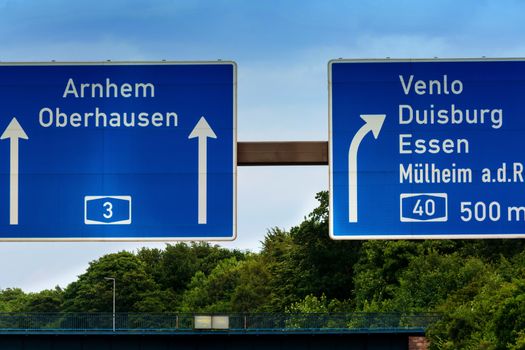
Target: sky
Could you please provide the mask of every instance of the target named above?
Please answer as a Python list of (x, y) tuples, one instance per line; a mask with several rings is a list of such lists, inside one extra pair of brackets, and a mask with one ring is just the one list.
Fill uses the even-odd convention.
[[(245, 1), (209, 0), (175, 1), (148, 0), (106, 1), (30, 0), (0, 0), (0, 61), (143, 61), (234, 60), (238, 65), (238, 141), (328, 141), (327, 65), (329, 60), (339, 58), (525, 57), (525, 1), (497, 0), (426, 1), (416, 0), (379, 1), (349, 0), (316, 1), (310, 0), (255, 0)], [(258, 251), (268, 229), (275, 227), (286, 229), (298, 224), (316, 206), (315, 193), (328, 188), (328, 166), (276, 167), (238, 167), (238, 239), (221, 246)], [(133, 251), (142, 246), (163, 248), (165, 243), (0, 243), (0, 289), (16, 287), (33, 292), (59, 285), (65, 287), (87, 268), (89, 262), (105, 254), (122, 250)]]

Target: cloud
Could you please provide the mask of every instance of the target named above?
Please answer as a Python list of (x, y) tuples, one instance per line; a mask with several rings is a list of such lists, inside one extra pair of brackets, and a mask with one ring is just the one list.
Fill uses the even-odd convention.
[[(196, 60), (233, 59), (239, 64), (238, 97), (239, 139), (244, 141), (281, 140), (327, 140), (327, 63), (332, 58), (434, 57), (525, 56), (525, 23), (522, 18), (525, 8), (525, 2), (509, 0), (445, 0), (441, 1), (391, 0), (354, 1), (338, 0), (327, 2), (310, 0), (296, 1), (189, 0), (185, 1), (158, 0), (70, 1), (63, 0), (25, 1), (0, 0), (0, 61), (97, 60)], [(315, 193), (328, 187), (328, 170), (326, 166), (311, 167), (244, 167), (239, 169), (239, 239), (225, 246), (257, 249), (267, 229), (274, 226), (287, 228), (300, 222), (304, 216), (316, 206)], [(19, 286), (31, 291), (66, 284), (87, 267), (88, 262), (108, 253), (124, 249), (132, 250), (145, 244), (95, 243), (73, 244), (4, 244), (0, 245), (0, 288)]]
[[(123, 250), (133, 251), (146, 244), (132, 243), (94, 243), (90, 242), (80, 243), (9, 243), (3, 242), (0, 246), (0, 289), (11, 287), (19, 287), (26, 291), (34, 292), (39, 290), (53, 288), (57, 285), (64, 287), (71, 282), (88, 267), (88, 263), (99, 258), (103, 255)], [(164, 247), (163, 243), (152, 243), (147, 246), (156, 247)]]
[(238, 91), (238, 129), (239, 139), (248, 141), (263, 140), (327, 140), (327, 81), (326, 66), (328, 61), (321, 57), (310, 58), (306, 57), (287, 62), (281, 61), (239, 63)]
[(288, 229), (301, 223), (306, 215), (319, 205), (314, 197), (317, 192), (328, 189), (328, 166), (310, 166), (280, 167), (275, 166), (271, 167), (239, 167), (238, 172), (238, 239), (231, 243), (220, 244), (227, 247), (234, 247), (253, 250), (260, 247), (259, 242), (263, 241), (267, 230), (273, 227)]
[(3, 47), (1, 61), (49, 61), (53, 60), (58, 61), (104, 61), (109, 59), (116, 60), (148, 60), (152, 58), (143, 52), (134, 45), (124, 41), (106, 37), (99, 40), (82, 42), (76, 41), (64, 41), (52, 43), (37, 43), (29, 46)]

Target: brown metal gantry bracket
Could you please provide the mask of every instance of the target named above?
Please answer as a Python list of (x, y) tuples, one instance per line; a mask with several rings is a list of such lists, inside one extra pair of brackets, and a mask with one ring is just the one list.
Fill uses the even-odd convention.
[(295, 142), (237, 142), (237, 162), (238, 166), (250, 166), (289, 165), (328, 165), (328, 141), (299, 141)]

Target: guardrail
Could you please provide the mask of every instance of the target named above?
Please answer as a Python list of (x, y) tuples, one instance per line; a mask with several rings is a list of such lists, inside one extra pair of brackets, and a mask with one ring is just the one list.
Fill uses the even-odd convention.
[[(0, 313), (0, 333), (87, 333), (91, 332), (144, 333), (186, 333), (211, 332), (246, 333), (310, 333), (314, 332), (335, 333), (357, 333), (384, 332), (388, 333), (411, 332), (423, 332), (431, 324), (439, 320), (441, 316), (435, 313), (413, 314), (391, 313), (318, 313), (284, 314), (175, 314), (168, 313), (156, 314), (130, 313), (115, 313), (115, 328), (113, 332), (113, 313)], [(219, 326), (214, 325), (214, 319), (218, 321)]]

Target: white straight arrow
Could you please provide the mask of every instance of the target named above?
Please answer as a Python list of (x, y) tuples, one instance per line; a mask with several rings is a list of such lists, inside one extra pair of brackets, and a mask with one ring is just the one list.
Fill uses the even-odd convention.
[(18, 225), (18, 208), (19, 186), (19, 139), (28, 139), (27, 135), (15, 117), (13, 118), (1, 136), (0, 139), (10, 139), (10, 225)]
[(218, 138), (209, 125), (204, 117), (202, 116), (188, 137), (190, 139), (197, 137), (198, 139), (198, 212), (198, 224), (207, 224), (207, 138)]
[(348, 155), (349, 187), (349, 222), (354, 223), (358, 222), (357, 184), (357, 155), (359, 146), (365, 136), (371, 131), (376, 140), (378, 137), (386, 116), (385, 114), (365, 114), (359, 116), (366, 122), (357, 132), (351, 142)]

